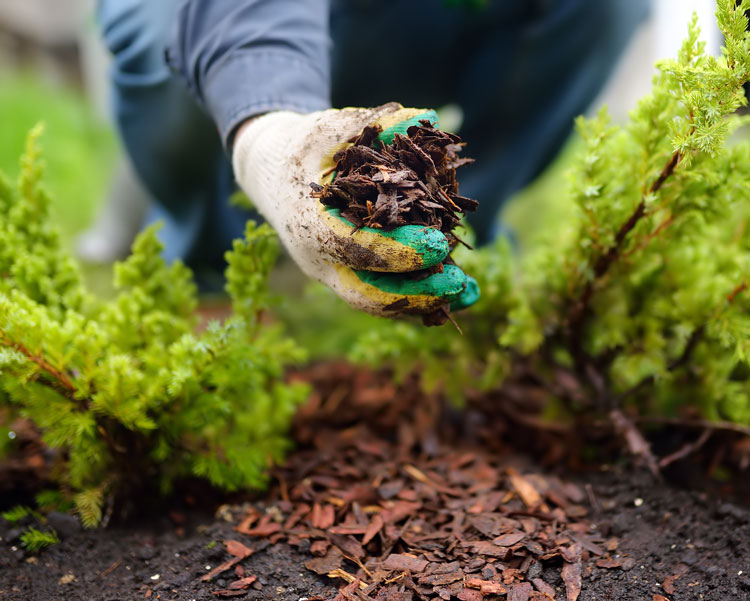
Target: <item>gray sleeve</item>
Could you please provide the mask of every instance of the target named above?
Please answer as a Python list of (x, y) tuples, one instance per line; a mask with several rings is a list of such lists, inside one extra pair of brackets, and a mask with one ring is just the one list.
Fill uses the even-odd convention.
[(329, 0), (184, 0), (180, 6), (167, 53), (167, 59), (172, 69), (183, 77), (194, 94), (216, 122), (225, 146), (230, 147), (232, 133), (240, 123), (251, 116), (274, 110), (309, 112), (330, 107), (330, 71)]

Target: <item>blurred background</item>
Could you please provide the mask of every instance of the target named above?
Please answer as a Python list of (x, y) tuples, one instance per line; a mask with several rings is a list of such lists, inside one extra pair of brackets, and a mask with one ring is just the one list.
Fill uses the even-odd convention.
[(73, 244), (75, 236), (90, 225), (109, 181), (117, 154), (117, 142), (108, 118), (107, 77), (107, 55), (100, 43), (93, 16), (95, 0), (1, 0), (0, 8), (0, 169), (12, 178), (17, 172), (17, 164), (28, 130), (40, 121), (45, 123), (43, 142), (47, 166), (47, 185), (55, 198), (59, 220), (68, 242)]
[[(54, 198), (55, 208), (66, 242), (91, 266), (86, 268), (95, 284), (110, 262), (125, 252), (144, 215), (146, 198), (120, 151), (109, 116), (107, 73), (109, 57), (101, 42), (94, 19), (95, 0), (0, 0), (0, 170), (14, 178), (27, 131), (38, 122), (46, 124), (42, 143), (47, 165), (47, 186)], [(713, 23), (714, 0), (654, 0), (651, 19), (641, 27), (611, 78), (608, 87), (594, 103), (592, 111), (605, 102), (616, 120), (623, 121), (639, 97), (648, 92), (656, 59), (674, 55), (687, 30), (687, 24), (693, 11), (697, 11), (709, 51), (718, 52), (721, 38)], [(521, 233), (533, 230), (534, 219), (538, 219), (540, 203), (549, 208), (550, 199), (560, 195), (546, 193), (558, 186), (566, 163), (576, 147), (573, 139), (546, 173), (508, 205), (504, 218)], [(461, 113), (457, 107), (444, 107), (443, 113), (452, 128), (460, 127)]]

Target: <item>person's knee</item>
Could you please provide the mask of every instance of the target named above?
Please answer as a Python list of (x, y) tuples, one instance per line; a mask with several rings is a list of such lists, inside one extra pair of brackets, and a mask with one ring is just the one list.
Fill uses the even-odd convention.
[(113, 56), (116, 73), (125, 75), (148, 76), (165, 75), (169, 72), (164, 59), (164, 49), (170, 22), (169, 14), (170, 5), (175, 3), (171, 0), (101, 0), (99, 4), (98, 19), (105, 44)]

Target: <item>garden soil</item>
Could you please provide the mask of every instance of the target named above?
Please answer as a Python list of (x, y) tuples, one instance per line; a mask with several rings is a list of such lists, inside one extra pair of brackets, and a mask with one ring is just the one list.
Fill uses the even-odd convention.
[(408, 600), (435, 599), (533, 601), (698, 601), (750, 600), (750, 512), (736, 486), (732, 500), (715, 490), (678, 487), (703, 469), (699, 461), (687, 457), (675, 471), (681, 482), (664, 482), (624, 463), (572, 470), (569, 462), (549, 461), (560, 453), (532, 453), (516, 440), (518, 428), (499, 417), (472, 410), (459, 413), (444, 410), (438, 399), (421, 396), (414, 381), (395, 388), (389, 379), (342, 364), (324, 364), (298, 376), (314, 383), (315, 392), (295, 424), (297, 448), (274, 474), (271, 488), (260, 498), (234, 500), (206, 513), (207, 504), (183, 492), (163, 507), (142, 497), (133, 504), (154, 508), (127, 519), (113, 519), (107, 528), (85, 531), (62, 513), (48, 516), (63, 541), (33, 556), (23, 552), (15, 525), (0, 523), (0, 600), (37, 601), (205, 600), (234, 598), (253, 600)]

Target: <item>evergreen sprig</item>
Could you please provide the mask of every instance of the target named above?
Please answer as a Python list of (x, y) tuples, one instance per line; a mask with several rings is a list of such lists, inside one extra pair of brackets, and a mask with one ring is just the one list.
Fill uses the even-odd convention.
[(31, 553), (36, 553), (47, 547), (58, 543), (60, 539), (55, 531), (43, 531), (33, 527), (30, 527), (23, 532), (20, 537), (21, 542), (26, 549)]
[[(116, 298), (109, 302), (97, 300), (85, 290), (79, 269), (64, 249), (49, 214), (49, 198), (41, 185), (42, 167), (37, 142), (39, 128), (30, 134), (17, 186), (0, 177), (0, 402), (10, 410), (5, 419), (17, 414), (34, 421), (47, 445), (60, 451), (54, 471), (64, 492), (71, 497), (85, 526), (99, 524), (107, 500), (151, 485), (166, 492), (177, 478), (192, 475), (205, 477), (215, 485), (229, 490), (264, 486), (269, 463), (279, 460), (289, 445), (286, 431), (296, 406), (307, 396), (305, 386), (285, 383), (284, 367), (302, 358), (302, 353), (277, 327), (260, 318), (271, 302), (266, 280), (279, 248), (271, 228), (248, 223), (245, 237), (228, 255), (228, 289), (236, 314), (223, 323), (213, 322), (201, 333), (196, 333), (196, 290), (190, 271), (179, 262), (167, 265), (160, 256), (162, 248), (153, 226), (137, 237), (130, 257), (115, 267)], [(42, 537), (31, 534), (29, 545), (46, 544)]]
[(0, 517), (5, 520), (14, 523), (18, 522), (27, 516), (33, 514), (33, 510), (25, 505), (17, 505), (1, 513), (0, 512)]

